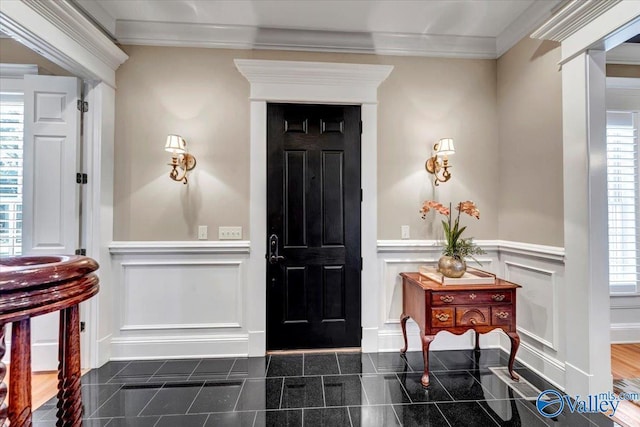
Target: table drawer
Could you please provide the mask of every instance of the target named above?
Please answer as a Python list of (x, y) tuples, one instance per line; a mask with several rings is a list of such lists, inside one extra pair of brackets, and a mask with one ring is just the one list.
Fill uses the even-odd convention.
[(513, 311), (511, 306), (491, 306), (491, 325), (498, 326), (511, 325), (513, 317)]
[(512, 290), (502, 291), (494, 291), (454, 291), (446, 292), (440, 291), (432, 292), (432, 298), (431, 302), (433, 306), (452, 305), (464, 304), (466, 305), (475, 304), (498, 303), (511, 303), (512, 299)]
[(476, 326), (489, 325), (491, 320), (490, 315), (490, 307), (455, 307), (456, 318), (455, 325), (458, 326)]
[(454, 313), (454, 308), (445, 307), (441, 308), (433, 308), (431, 311), (431, 324), (433, 328), (449, 327), (453, 327), (455, 318)]

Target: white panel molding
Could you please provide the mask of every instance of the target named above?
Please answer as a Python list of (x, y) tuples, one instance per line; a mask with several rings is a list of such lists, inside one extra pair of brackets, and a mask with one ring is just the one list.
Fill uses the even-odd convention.
[(250, 241), (114, 241), (109, 246), (110, 254), (119, 255), (146, 254), (171, 254), (175, 255), (188, 254), (248, 254), (250, 249)]
[[(38, 74), (38, 66), (30, 64), (20, 64), (0, 63), (0, 77), (4, 79), (23, 79), (25, 74)], [(3, 84), (3, 89), (7, 89), (4, 86)]]
[[(266, 293), (264, 283), (266, 276), (265, 260), (267, 228), (266, 219), (266, 119), (267, 101), (347, 104), (352, 103), (361, 105), (362, 134), (361, 143), (368, 150), (362, 150), (361, 171), (363, 198), (360, 210), (366, 214), (362, 216), (361, 233), (361, 243), (363, 263), (360, 283), (367, 284), (366, 292), (361, 292), (362, 322), (363, 332), (378, 327), (379, 289), (379, 276), (376, 250), (377, 222), (377, 88), (392, 71), (393, 66), (335, 63), (250, 60), (235, 59), (235, 64), (239, 71), (250, 82), (250, 221), (254, 238), (250, 244), (247, 293), (251, 298), (247, 302), (248, 317), (247, 327), (261, 343), (249, 343), (250, 356), (263, 356), (266, 349), (264, 338), (266, 329)], [(377, 351), (377, 336), (374, 342), (372, 334), (364, 333), (361, 345), (364, 352)]]
[(122, 311), (127, 305), (125, 300), (127, 293), (123, 290), (135, 285), (128, 282), (127, 269), (133, 267), (161, 267), (174, 266), (187, 268), (193, 266), (206, 266), (221, 267), (230, 266), (236, 268), (236, 278), (235, 283), (229, 283), (228, 286), (236, 289), (236, 302), (235, 315), (238, 321), (227, 322), (205, 323), (180, 323), (158, 324), (126, 324), (127, 318), (126, 312), (121, 312), (120, 321), (120, 331), (152, 331), (186, 329), (209, 329), (232, 328), (241, 328), (243, 323), (243, 274), (242, 270), (243, 260), (226, 260), (222, 261), (202, 260), (178, 261), (126, 261), (120, 263), (121, 273), (121, 281), (120, 306)]
[(612, 323), (610, 328), (611, 334), (611, 340), (612, 344), (636, 343), (640, 343), (640, 323)]
[(71, 2), (61, 1), (22, 0), (24, 1), (4, 1), (0, 3), (0, 25), (3, 31), (30, 48), (77, 75), (84, 78), (102, 81), (115, 88), (115, 70), (129, 57), (86, 18)]
[(552, 297), (551, 301), (552, 309), (552, 340), (550, 341), (528, 330), (521, 326), (517, 326), (517, 330), (532, 339), (558, 352), (559, 332), (559, 306), (558, 302), (560, 297), (560, 290), (556, 278), (556, 272), (554, 271), (541, 268), (530, 265), (508, 261), (504, 261), (505, 269), (504, 274), (505, 280), (510, 280), (510, 276), (512, 269), (521, 269), (544, 275), (549, 277), (548, 281), (552, 288)]

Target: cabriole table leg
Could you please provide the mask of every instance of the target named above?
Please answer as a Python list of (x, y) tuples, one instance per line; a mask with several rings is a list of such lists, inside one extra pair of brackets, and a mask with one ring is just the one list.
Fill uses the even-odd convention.
[(76, 427), (82, 425), (81, 377), (80, 356), (80, 330), (78, 304), (60, 311), (59, 348), (58, 393), (57, 416), (58, 420), (56, 426), (61, 427)]
[(0, 427), (5, 426), (8, 416), (8, 407), (6, 402), (7, 390), (7, 386), (4, 380), (6, 373), (6, 365), (1, 361), (4, 357), (6, 352), (5, 339), (5, 325), (3, 322), (0, 326)]
[(31, 400), (31, 356), (30, 319), (28, 318), (12, 323), (11, 359), (10, 368), (9, 403), (9, 409), (8, 413), (11, 427), (29, 427), (32, 425)]

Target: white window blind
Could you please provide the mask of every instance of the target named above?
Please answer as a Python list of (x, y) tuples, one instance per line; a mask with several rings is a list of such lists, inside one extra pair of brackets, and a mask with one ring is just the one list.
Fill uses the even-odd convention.
[(639, 194), (640, 186), (638, 168), (638, 130), (639, 116), (638, 112), (618, 112), (608, 111), (607, 116), (607, 166), (608, 212), (609, 266), (609, 281), (611, 293), (634, 293), (638, 291), (638, 281), (640, 277), (640, 229)]
[(10, 93), (0, 93), (0, 256), (20, 255), (22, 251), (22, 228), (23, 162), (23, 128), (24, 106), (22, 94)]

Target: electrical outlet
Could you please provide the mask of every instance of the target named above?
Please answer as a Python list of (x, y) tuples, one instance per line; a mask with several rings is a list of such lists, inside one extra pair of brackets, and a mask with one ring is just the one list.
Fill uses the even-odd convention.
[(242, 240), (242, 226), (227, 226), (225, 227), (219, 227), (219, 240)]
[(205, 225), (202, 225), (198, 226), (198, 239), (201, 240), (207, 240), (208, 238), (208, 227)]
[(408, 225), (402, 225), (401, 228), (401, 238), (404, 239), (410, 239), (410, 226)]

